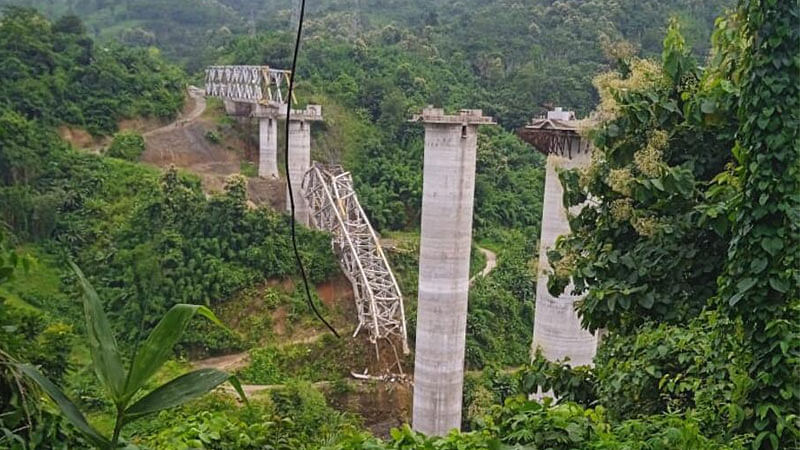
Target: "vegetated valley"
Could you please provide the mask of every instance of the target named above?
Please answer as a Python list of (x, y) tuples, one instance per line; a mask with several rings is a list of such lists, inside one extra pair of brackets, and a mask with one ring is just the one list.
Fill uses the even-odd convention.
[[(203, 97), (203, 69), (210, 64), (250, 64), (290, 68), (297, 16), (295, 2), (238, 0), (53, 0), (3, 3), (0, 27), (0, 448), (14, 448), (420, 449), (571, 448), (794, 448), (800, 444), (800, 117), (800, 7), (793, 1), (464, 0), (460, 1), (341, 0), (309, 3), (296, 76), (297, 104), (321, 104), (325, 120), (312, 128), (312, 159), (351, 170), (360, 201), (380, 237), (404, 295), (411, 355), (377, 354), (363, 332), (353, 338), (357, 323), (352, 288), (333, 254), (329, 234), (298, 226), (299, 253), (311, 283), (313, 302), (342, 337), (335, 338), (310, 310), (292, 249), (283, 181), (258, 178), (258, 124), (227, 115), (220, 99)], [(407, 120), (429, 103), (449, 110), (480, 108), (501, 126), (479, 128), (462, 427), (445, 437), (425, 436), (410, 429), (422, 188), (423, 129)], [(558, 105), (592, 118), (593, 161), (587, 169), (560, 172), (566, 206), (584, 206), (570, 221), (572, 231), (548, 253), (552, 268), (537, 267), (546, 157), (515, 135), (528, 120)], [(574, 367), (530, 354), (538, 271), (549, 270), (551, 293), (570, 285), (586, 297), (576, 305), (584, 328), (606, 332), (592, 367)], [(532, 401), (536, 391), (549, 392), (558, 400)]]

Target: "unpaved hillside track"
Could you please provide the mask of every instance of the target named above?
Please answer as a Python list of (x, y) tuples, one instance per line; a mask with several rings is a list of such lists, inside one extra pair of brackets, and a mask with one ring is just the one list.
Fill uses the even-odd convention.
[(474, 283), (475, 280), (479, 277), (486, 277), (496, 268), (497, 264), (497, 257), (496, 253), (492, 251), (482, 247), (477, 247), (478, 250), (485, 255), (486, 259), (486, 263), (483, 269), (477, 274), (473, 276), (470, 280), (470, 284)]
[(143, 133), (144, 138), (157, 134), (181, 128), (190, 122), (194, 121), (202, 115), (206, 108), (206, 102), (203, 89), (193, 86), (189, 86), (187, 90), (189, 97), (193, 103), (192, 109), (186, 113), (181, 113), (175, 121), (159, 128)]
[(143, 135), (145, 139), (145, 150), (140, 161), (162, 167), (174, 166), (188, 169), (199, 174), (214, 174), (224, 176), (239, 172), (240, 166), (240, 159), (237, 154), (209, 141), (205, 137), (207, 131), (213, 129), (213, 125), (200, 119), (206, 107), (206, 101), (199, 90), (190, 88), (189, 95), (195, 105), (188, 114), (167, 125), (148, 132)]

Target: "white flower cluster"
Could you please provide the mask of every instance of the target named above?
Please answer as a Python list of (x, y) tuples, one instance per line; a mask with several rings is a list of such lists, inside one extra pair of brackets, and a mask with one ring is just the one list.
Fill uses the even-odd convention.
[(664, 167), (663, 152), (667, 145), (668, 139), (667, 133), (661, 130), (657, 130), (651, 136), (646, 147), (634, 153), (634, 161), (639, 172), (646, 176), (653, 178), (660, 176)]

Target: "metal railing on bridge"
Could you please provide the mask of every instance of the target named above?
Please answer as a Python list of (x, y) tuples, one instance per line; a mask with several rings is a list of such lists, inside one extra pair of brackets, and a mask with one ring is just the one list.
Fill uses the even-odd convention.
[(339, 166), (324, 166), (315, 162), (304, 177), (303, 188), (311, 213), (311, 222), (316, 228), (330, 232), (333, 236), (332, 244), (345, 274), (353, 286), (359, 323), (354, 336), (365, 327), (369, 332), (370, 341), (377, 345), (379, 339), (386, 338), (391, 342), (393, 337), (400, 338), (404, 354), (409, 353), (402, 294), (382, 249), (379, 240), (358, 200), (351, 175)]

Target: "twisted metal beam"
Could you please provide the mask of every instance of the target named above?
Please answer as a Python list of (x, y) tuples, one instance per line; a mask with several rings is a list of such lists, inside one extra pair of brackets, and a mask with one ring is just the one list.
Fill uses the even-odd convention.
[(378, 237), (371, 225), (358, 200), (350, 173), (345, 171), (339, 166), (324, 166), (315, 162), (304, 177), (303, 189), (311, 214), (311, 222), (316, 228), (330, 232), (333, 236), (332, 245), (344, 272), (353, 287), (359, 324), (353, 336), (365, 327), (368, 331), (371, 342), (377, 345), (379, 339), (396, 337), (401, 340), (404, 354), (409, 354), (402, 294), (381, 247)]

